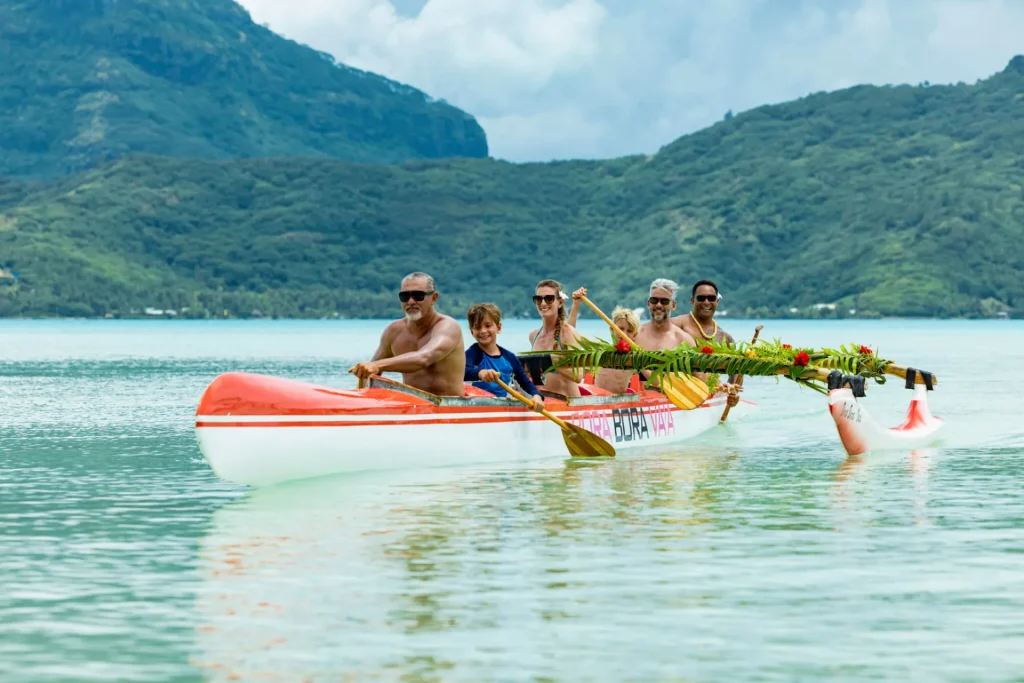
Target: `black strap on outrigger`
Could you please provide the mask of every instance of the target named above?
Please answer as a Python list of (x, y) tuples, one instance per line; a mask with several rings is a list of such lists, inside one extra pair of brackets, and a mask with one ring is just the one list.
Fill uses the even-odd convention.
[(859, 398), (866, 396), (865, 391), (865, 377), (858, 375), (844, 375), (840, 370), (834, 370), (828, 374), (828, 390), (830, 391), (843, 388), (847, 386), (851, 389), (854, 396)]
[(543, 384), (543, 373), (554, 364), (551, 354), (544, 354), (537, 356), (517, 356), (531, 378), (535, 385), (539, 385)]
[(927, 391), (933, 391), (933, 374), (926, 371), (908, 367), (907, 371), (905, 388), (910, 389), (914, 389), (916, 382), (916, 376), (920, 374)]

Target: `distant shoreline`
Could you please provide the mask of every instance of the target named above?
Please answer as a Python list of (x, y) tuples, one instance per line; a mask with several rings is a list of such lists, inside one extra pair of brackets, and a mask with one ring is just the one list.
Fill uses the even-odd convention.
[[(121, 316), (117, 317), (81, 316), (0, 316), (0, 323), (8, 321), (74, 321), (107, 322), (141, 321), (154, 322), (313, 322), (318, 321), (329, 322), (392, 321), (401, 317), (397, 314), (389, 317), (200, 317), (174, 316)], [(976, 317), (894, 316), (850, 317), (845, 318), (800, 316), (774, 317), (716, 317), (717, 321), (725, 327), (731, 321), (810, 321), (835, 323), (873, 321), (1008, 321), (1024, 319), (1024, 316), (1018, 317), (1012, 315)], [(540, 322), (541, 318), (507, 317), (504, 322)], [(586, 317), (580, 320), (585, 323), (595, 322), (602, 323), (598, 318)], [(641, 323), (648, 322), (648, 318), (642, 318)], [(456, 319), (462, 321), (461, 316), (455, 315)]]

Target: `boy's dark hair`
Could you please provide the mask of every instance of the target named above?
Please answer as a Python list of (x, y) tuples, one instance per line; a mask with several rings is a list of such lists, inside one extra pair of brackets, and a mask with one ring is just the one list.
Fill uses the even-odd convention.
[(691, 296), (696, 296), (696, 291), (700, 286), (707, 285), (712, 286), (715, 290), (716, 294), (718, 294), (719, 290), (716, 284), (709, 280), (704, 279), (696, 282), (693, 286)]
[(467, 312), (467, 319), (471, 329), (478, 327), (483, 323), (485, 316), (491, 318), (496, 324), (500, 324), (501, 320), (501, 311), (494, 303), (483, 303), (481, 304), (476, 304), (470, 307)]

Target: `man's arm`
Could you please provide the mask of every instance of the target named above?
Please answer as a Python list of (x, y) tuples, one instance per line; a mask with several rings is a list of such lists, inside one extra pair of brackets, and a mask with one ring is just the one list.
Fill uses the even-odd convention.
[(391, 344), (395, 336), (395, 323), (390, 323), (382, 334), (379, 345), (371, 360), (376, 361), (386, 358), (390, 358), (394, 355), (391, 348)]
[[(724, 337), (724, 341), (731, 347), (735, 347), (735, 340), (729, 333), (722, 330)], [(727, 377), (727, 383), (731, 385), (735, 384), (737, 375), (732, 374)]]
[(376, 361), (380, 371), (387, 371), (405, 373), (413, 373), (429, 367), (448, 356), (456, 347), (462, 336), (458, 323), (450, 319), (442, 322), (432, 330), (430, 340), (421, 348), (416, 351), (381, 359)]

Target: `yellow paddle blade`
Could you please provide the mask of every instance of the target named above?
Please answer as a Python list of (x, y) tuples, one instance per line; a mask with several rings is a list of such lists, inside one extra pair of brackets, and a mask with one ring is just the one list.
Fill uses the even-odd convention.
[(691, 376), (684, 376), (664, 375), (661, 381), (661, 390), (674, 405), (682, 410), (692, 410), (701, 405), (711, 393), (706, 383)]
[(563, 429), (562, 434), (567, 447), (572, 457), (614, 457), (616, 453), (614, 448), (606, 441), (595, 434), (573, 424), (565, 423), (566, 429)]

